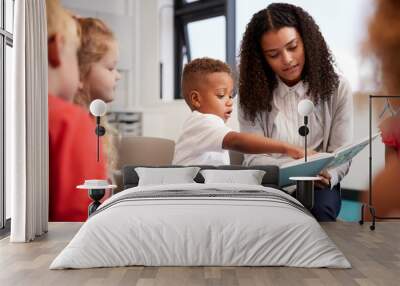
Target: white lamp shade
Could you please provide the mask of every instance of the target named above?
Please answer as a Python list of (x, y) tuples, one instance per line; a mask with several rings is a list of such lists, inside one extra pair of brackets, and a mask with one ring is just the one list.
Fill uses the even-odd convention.
[(92, 101), (89, 108), (90, 109), (90, 113), (95, 116), (101, 116), (105, 115), (105, 114), (107, 110), (106, 104), (103, 100), (97, 99), (96, 99)]
[(314, 105), (312, 101), (308, 99), (304, 99), (300, 101), (298, 105), (298, 113), (303, 116), (307, 116), (311, 114), (312, 113), (314, 109)]

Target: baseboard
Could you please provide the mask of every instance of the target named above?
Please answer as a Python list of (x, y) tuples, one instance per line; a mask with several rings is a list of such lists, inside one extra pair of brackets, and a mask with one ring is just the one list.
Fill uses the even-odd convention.
[(342, 188), (341, 191), (341, 195), (342, 199), (356, 201), (361, 201), (361, 195), (366, 191), (362, 190), (350, 189), (346, 188)]

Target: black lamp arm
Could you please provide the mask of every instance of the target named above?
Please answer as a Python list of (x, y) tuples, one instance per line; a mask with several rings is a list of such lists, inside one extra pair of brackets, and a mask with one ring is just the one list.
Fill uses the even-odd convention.
[(305, 162), (307, 162), (307, 136), (309, 132), (309, 128), (307, 127), (308, 123), (308, 116), (304, 116), (304, 125), (300, 127), (298, 131), (301, 136), (305, 137), (305, 155)]
[(99, 161), (99, 144), (100, 144), (99, 140), (100, 136), (101, 136), (105, 135), (106, 131), (104, 127), (100, 125), (100, 116), (96, 116), (96, 126), (95, 133), (97, 136), (97, 161)]

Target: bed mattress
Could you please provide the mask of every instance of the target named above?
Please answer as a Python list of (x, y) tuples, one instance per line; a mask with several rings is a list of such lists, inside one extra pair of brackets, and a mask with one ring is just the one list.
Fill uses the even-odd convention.
[(277, 189), (254, 185), (224, 184), (194, 184), (182, 184), (135, 187), (114, 195), (102, 204), (96, 212), (85, 222), (72, 240), (50, 265), (50, 269), (109, 267), (136, 265), (155, 266), (279, 266), (349, 268), (350, 264), (340, 251), (309, 212), (294, 198)]

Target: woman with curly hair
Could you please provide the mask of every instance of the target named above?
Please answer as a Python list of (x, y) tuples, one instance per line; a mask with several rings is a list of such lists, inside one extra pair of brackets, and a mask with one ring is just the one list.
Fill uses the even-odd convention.
[[(303, 118), (297, 113), (297, 106), (300, 100), (307, 98), (313, 101), (315, 105), (314, 113), (309, 116), (309, 147), (319, 152), (332, 152), (344, 145), (351, 143), (353, 134), (353, 124), (352, 93), (348, 81), (336, 72), (333, 57), (317, 25), (309, 14), (301, 8), (290, 4), (272, 4), (254, 15), (247, 27), (242, 41), (240, 54), (239, 103), (239, 119), (241, 131), (252, 132), (300, 146), (304, 146), (304, 138), (298, 134), (298, 129), (303, 123)], [(311, 211), (319, 221), (332, 221), (336, 219), (341, 207), (340, 187), (339, 183), (349, 170), (350, 162), (336, 168), (325, 170), (319, 174), (322, 178), (315, 190), (314, 207)], [(245, 155), (244, 165), (261, 165), (270, 164), (279, 165), (291, 159), (289, 157), (273, 154)]]

